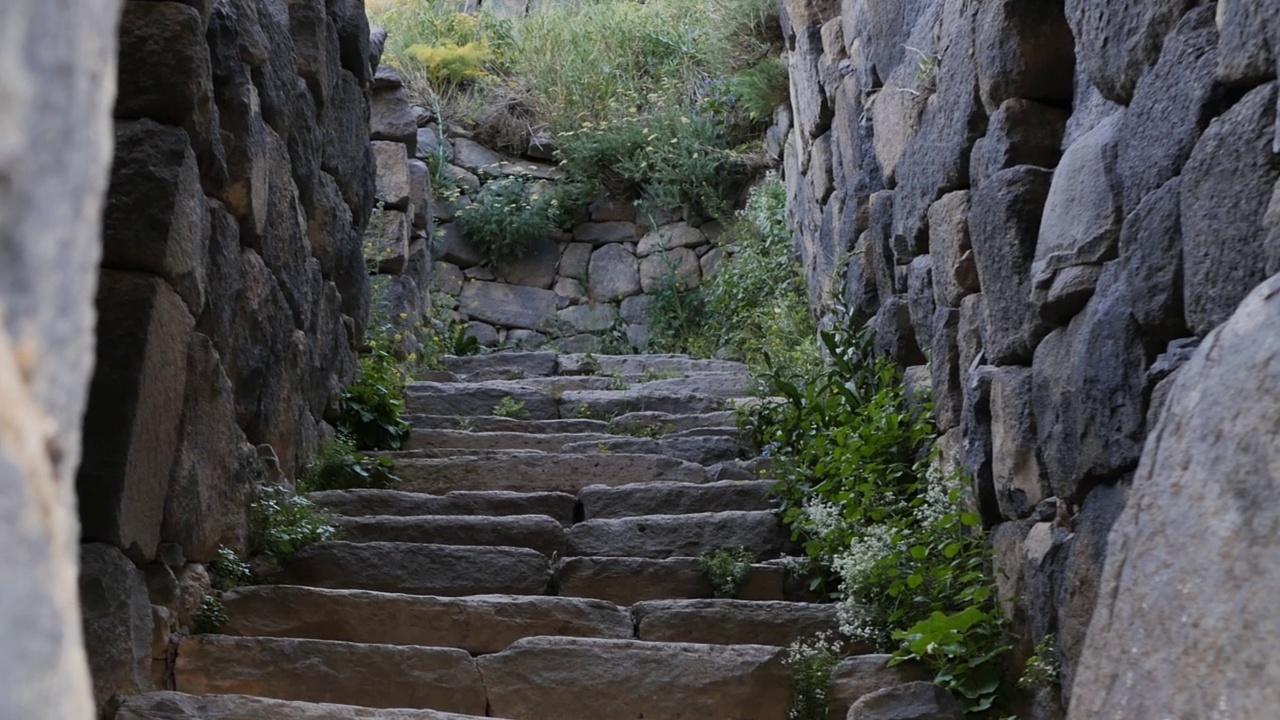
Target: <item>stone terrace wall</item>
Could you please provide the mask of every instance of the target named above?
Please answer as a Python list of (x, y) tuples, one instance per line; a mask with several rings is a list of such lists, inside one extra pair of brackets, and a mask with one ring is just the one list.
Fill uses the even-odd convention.
[[(360, 240), (374, 201), (373, 163), (369, 140), (369, 98), (372, 80), (369, 31), (361, 0), (204, 0), (176, 2), (134, 0), (124, 3), (119, 46), (119, 95), (115, 108), (115, 154), (104, 218), (104, 241), (97, 295), (98, 351), (84, 426), (84, 456), (77, 483), (84, 543), (81, 581), (85, 633), (97, 702), (164, 685), (170, 632), (187, 626), (209, 583), (204, 567), (220, 545), (244, 549), (248, 506), (255, 485), (291, 477), (320, 443), (336, 397), (352, 376), (368, 313), (369, 284)], [(62, 252), (80, 259), (95, 255), (69, 247)]]
[(1148, 431), (1159, 415), (1173, 376), (1205, 335), (1227, 318), (1251, 289), (1280, 267), (1280, 140), (1276, 135), (1276, 8), (1244, 0), (1217, 3), (1093, 0), (784, 0), (792, 80), (792, 126), (773, 129), (786, 135), (785, 167), (791, 214), (816, 305), (840, 298), (878, 330), (880, 347), (905, 366), (927, 366), (947, 455), (972, 472), (976, 500), (997, 549), (1001, 603), (1019, 637), (1018, 658), (1051, 631), (1063, 672), (1061, 697), (1043, 700), (1036, 716), (1053, 718), (1067, 702), (1095, 601), (1110, 528), (1120, 513)]
[(101, 248), (100, 221), (109, 168), (118, 0), (4, 0), (0, 5), (0, 207), (0, 549), (0, 717), (39, 720), (89, 720), (94, 714), (77, 604), (77, 530), (73, 479), (80, 460), (81, 425), (93, 363), (93, 294)]

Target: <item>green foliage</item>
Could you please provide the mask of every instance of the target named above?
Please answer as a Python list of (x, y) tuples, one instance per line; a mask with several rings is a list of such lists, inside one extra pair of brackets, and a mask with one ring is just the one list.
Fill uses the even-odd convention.
[(762, 120), (770, 118), (777, 107), (788, 103), (790, 88), (789, 74), (785, 59), (770, 56), (748, 70), (741, 72), (732, 79), (731, 87), (742, 110), (752, 120)]
[(217, 590), (224, 591), (253, 583), (253, 575), (249, 565), (241, 560), (234, 550), (221, 545), (217, 551), (216, 557), (208, 564), (208, 570), (213, 587)]
[(420, 64), (422, 71), (434, 87), (440, 87), (446, 85), (457, 85), (485, 77), (485, 66), (493, 56), (486, 42), (481, 41), (460, 45), (451, 42), (436, 46), (428, 45), (415, 45), (407, 48), (404, 55)]
[(751, 565), (755, 559), (751, 553), (743, 548), (731, 549), (723, 548), (703, 555), (699, 559), (700, 568), (704, 576), (712, 586), (713, 595), (718, 598), (736, 598), (750, 573)]
[(702, 287), (684, 288), (673, 270), (669, 270), (662, 278), (658, 288), (649, 294), (650, 338), (650, 350), (661, 353), (688, 353), (698, 355), (708, 355), (705, 331), (707, 320), (706, 305)]
[(798, 374), (777, 367), (765, 375), (768, 396), (783, 398), (780, 403), (762, 403), (747, 412), (749, 431), (773, 461), (784, 518), (822, 576), (814, 582), (840, 601), (842, 632), (894, 651), (896, 660), (918, 659), (934, 671), (937, 682), (958, 694), (970, 710), (988, 709), (996, 694), (1004, 646), (977, 515), (963, 509), (964, 484), (942, 473), (931, 450), (935, 433), (924, 401), (907, 398), (899, 370), (887, 360), (875, 358), (869, 333), (848, 331), (838, 322), (835, 329), (820, 334), (830, 360), (823, 368)]
[(474, 204), (456, 210), (456, 221), (463, 232), (477, 247), (489, 265), (498, 266), (523, 255), (535, 240), (545, 237), (563, 225), (572, 209), (561, 204), (561, 194), (552, 191), (548, 183), (519, 177), (508, 177), (487, 182), (474, 199)]
[(360, 359), (360, 370), (357, 380), (346, 389), (338, 404), (340, 416), (338, 422), (339, 429), (354, 441), (356, 448), (363, 450), (399, 449), (409, 430), (408, 423), (401, 419), (404, 403), (404, 373), (385, 343), (374, 341), (367, 352)]
[(312, 544), (337, 539), (340, 533), (329, 514), (317, 510), (313, 504), (304, 497), (292, 493), (282, 486), (269, 486), (261, 489), (258, 498), (251, 507), (251, 514), (254, 546), (258, 551), (278, 556), (287, 556)]
[(505, 396), (493, 410), (493, 415), (506, 418), (515, 419), (521, 419), (527, 414), (526, 403), (522, 401), (516, 401), (512, 396)]
[(840, 659), (840, 646), (829, 633), (820, 633), (813, 637), (796, 641), (789, 647), (782, 663), (793, 670), (793, 694), (789, 720), (827, 720), (829, 716), (829, 697), (833, 673)]
[(298, 482), (299, 491), (304, 493), (317, 491), (358, 488), (390, 488), (398, 484), (399, 479), (394, 473), (395, 462), (393, 457), (385, 455), (373, 457), (357, 451), (355, 442), (350, 436), (340, 433), (331, 440), (323, 444), (315, 459), (305, 468)]
[(1019, 687), (1030, 690), (1052, 687), (1060, 681), (1060, 665), (1058, 661), (1054, 646), (1056, 638), (1054, 634), (1050, 633), (1044, 636), (1034, 649), (1034, 655), (1028, 659), (1022, 675), (1018, 682)]
[(192, 633), (197, 634), (211, 634), (219, 632), (222, 626), (228, 622), (228, 616), (222, 599), (215, 595), (204, 595), (200, 607), (192, 618)]

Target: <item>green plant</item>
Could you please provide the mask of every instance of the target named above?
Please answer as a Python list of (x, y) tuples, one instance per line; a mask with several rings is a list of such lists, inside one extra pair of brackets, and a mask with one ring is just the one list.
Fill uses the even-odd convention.
[(703, 331), (707, 320), (707, 313), (704, 292), (701, 287), (685, 288), (672, 268), (660, 280), (659, 286), (650, 296), (650, 346), (653, 351), (665, 353), (688, 353), (698, 355), (707, 355), (706, 336)]
[(557, 229), (565, 220), (559, 198), (548, 193), (543, 183), (518, 177), (508, 177), (487, 182), (474, 199), (475, 204), (456, 210), (456, 220), (464, 235), (475, 244), (488, 264), (498, 266), (524, 255), (533, 241), (545, 237)]
[(287, 556), (315, 543), (338, 539), (340, 533), (331, 515), (317, 510), (313, 504), (304, 497), (294, 494), (283, 486), (269, 486), (261, 488), (257, 499), (251, 506), (253, 544), (258, 551), (278, 556)]
[(1036, 645), (1032, 657), (1028, 659), (1022, 675), (1017, 683), (1019, 687), (1030, 690), (1052, 687), (1060, 681), (1060, 665), (1054, 647), (1056, 639), (1054, 633), (1048, 633)]
[(219, 546), (215, 557), (208, 565), (208, 570), (213, 587), (217, 590), (224, 591), (252, 583), (253, 575), (249, 565), (241, 560), (235, 551), (224, 546)]
[(394, 473), (395, 459), (387, 455), (373, 457), (357, 451), (354, 440), (345, 434), (339, 433), (331, 440), (323, 444), (315, 459), (305, 468), (298, 481), (299, 492), (305, 492), (358, 488), (378, 488), (383, 489), (394, 487), (400, 480)]
[(789, 648), (782, 663), (793, 670), (792, 684), (793, 688), (792, 703), (788, 720), (827, 720), (829, 716), (829, 697), (833, 673), (840, 658), (840, 646), (831, 633), (820, 633), (812, 637), (795, 641)]
[(621, 373), (616, 371), (609, 376), (611, 378), (609, 383), (607, 389), (613, 391), (625, 391), (630, 387), (629, 382), (623, 377)]
[(755, 558), (752, 554), (743, 548), (732, 549), (722, 548), (703, 555), (699, 559), (699, 565), (703, 575), (711, 585), (714, 596), (718, 598), (736, 598), (748, 577)]
[(511, 419), (522, 419), (527, 413), (525, 401), (516, 401), (512, 396), (504, 396), (500, 402), (493, 410), (493, 415)]
[(229, 619), (222, 599), (216, 595), (205, 595), (202, 599), (200, 607), (192, 617), (192, 634), (213, 634), (219, 632), (222, 626), (227, 623)]
[(406, 49), (404, 55), (418, 63), (432, 86), (457, 85), (482, 79), (486, 76), (485, 67), (492, 57), (492, 53), (484, 40), (459, 45), (453, 42), (447, 42), (440, 45), (415, 45)]
[(789, 102), (790, 85), (788, 68), (785, 59), (774, 56), (765, 59), (751, 68), (736, 75), (731, 83), (731, 87), (744, 112), (754, 120), (763, 120), (771, 117), (776, 108)]
[(346, 389), (338, 403), (339, 415), (338, 428), (352, 439), (360, 450), (399, 449), (409, 429), (408, 423), (401, 419), (404, 403), (404, 390), (405, 376), (396, 359), (384, 343), (375, 341), (370, 343), (369, 351), (360, 358), (360, 370), (356, 381)]

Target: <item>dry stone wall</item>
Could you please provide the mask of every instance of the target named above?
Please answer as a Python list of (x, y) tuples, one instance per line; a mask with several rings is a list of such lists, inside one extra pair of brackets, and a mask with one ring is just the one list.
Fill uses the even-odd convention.
[[(361, 240), (375, 199), (369, 104), (376, 58), (361, 0), (133, 0), (123, 3), (119, 31), (119, 94), (114, 107), (115, 152), (102, 222), (101, 261), (97, 274), (97, 358), (84, 419), (84, 455), (76, 481), (83, 544), (80, 582), (88, 656), (97, 704), (166, 685), (172, 632), (189, 627), (210, 582), (205, 567), (222, 545), (242, 552), (247, 542), (250, 505), (256, 486), (292, 478), (330, 430), (335, 401), (356, 370), (356, 353), (365, 333), (371, 292)], [(62, 356), (93, 360), (88, 341), (60, 347)], [(95, 249), (69, 252), (79, 261), (99, 256)]]
[[(1055, 633), (1062, 692), (1041, 696), (1035, 717), (1058, 717), (1069, 704), (1075, 717), (1197, 713), (1187, 705), (1151, 705), (1125, 695), (1129, 686), (1143, 698), (1178, 698), (1179, 672), (1146, 670), (1173, 649), (1135, 659), (1128, 640), (1103, 641), (1089, 633), (1104, 563), (1120, 563), (1153, 540), (1138, 540), (1137, 517), (1108, 549), (1108, 533), (1123, 509), (1141, 457), (1145, 469), (1135, 489), (1150, 508), (1161, 503), (1143, 483), (1157, 482), (1148, 436), (1180, 371), (1205, 336), (1226, 320), (1252, 289), (1275, 271), (1280, 170), (1276, 74), (1278, 43), (1275, 8), (1260, 2), (1041, 0), (783, 0), (793, 99), (770, 137), (784, 138), (788, 207), (816, 307), (843, 303), (878, 332), (879, 346), (905, 366), (927, 365), (945, 454), (973, 475), (973, 496), (996, 546), (1001, 605), (1012, 621), (1020, 662), (1047, 633)], [(1102, 633), (1143, 623), (1118, 577), (1153, 586), (1159, 573), (1146, 564), (1109, 571), (1108, 592), (1122, 594), (1099, 618)], [(1100, 665), (1091, 665), (1085, 701), (1071, 702), (1087, 634)], [(1257, 693), (1232, 706), (1234, 716), (1262, 712)], [(1182, 442), (1190, 421), (1184, 418), (1164, 433)], [(1125, 684), (1112, 680), (1124, 663), (1135, 664)], [(1193, 389), (1182, 389), (1183, 415), (1189, 414)], [(1234, 541), (1247, 531), (1223, 522)], [(1149, 621), (1176, 624), (1172, 611)], [(1256, 306), (1250, 318), (1270, 317)]]

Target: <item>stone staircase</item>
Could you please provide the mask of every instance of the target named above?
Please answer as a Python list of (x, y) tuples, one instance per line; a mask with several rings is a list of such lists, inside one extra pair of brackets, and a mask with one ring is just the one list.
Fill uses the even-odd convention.
[[(784, 720), (791, 702), (791, 677), (781, 660), (793, 639), (835, 627), (833, 606), (809, 603), (778, 560), (794, 549), (773, 511), (761, 460), (742, 460), (731, 404), (749, 394), (746, 369), (740, 364), (672, 356), (597, 357), (543, 353), (514, 353), (457, 359), (433, 382), (414, 383), (406, 391), (413, 432), (397, 459), (398, 489), (315, 492), (310, 499), (339, 518), (344, 539), (308, 547), (285, 561), (278, 584), (239, 588), (224, 595), (229, 621), (218, 635), (189, 636), (178, 644), (171, 691), (126, 699), (116, 720), (360, 718), (417, 720), (480, 717), (531, 720)], [(709, 551), (740, 546), (758, 557), (738, 599), (715, 599), (696, 558)], [(492, 415), (506, 397), (525, 404), (519, 419)]]

